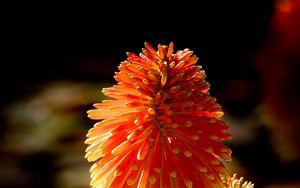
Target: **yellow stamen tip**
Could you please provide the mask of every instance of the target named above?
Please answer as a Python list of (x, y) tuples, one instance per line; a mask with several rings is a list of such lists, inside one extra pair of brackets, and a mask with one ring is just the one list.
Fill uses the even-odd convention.
[(130, 177), (127, 181), (127, 185), (128, 185), (130, 186), (134, 184), (134, 180), (131, 178)]
[(148, 180), (149, 181), (151, 185), (155, 184), (156, 180), (156, 177), (155, 176), (151, 176)]
[(221, 111), (216, 111), (218, 112), (214, 112), (214, 116), (217, 118), (219, 118), (223, 116), (225, 114)]
[(185, 124), (186, 127), (191, 127), (193, 123), (189, 120), (189, 122), (188, 120)]
[(185, 183), (187, 187), (188, 188), (192, 188), (193, 186), (193, 182), (189, 180)]
[(132, 165), (131, 168), (133, 171), (137, 171), (138, 169), (139, 168), (135, 165)]
[(174, 150), (173, 148), (173, 153), (176, 154), (177, 154), (181, 151), (177, 148), (175, 148)]
[(194, 135), (193, 134), (192, 139), (195, 141), (199, 140), (200, 136), (196, 135)]
[(117, 170), (114, 172), (114, 176), (116, 176), (116, 177), (121, 175), (123, 173), (119, 170)]
[(212, 180), (211, 181), (215, 180), (215, 177), (211, 174), (207, 174), (207, 176), (206, 176), (208, 180)]
[(154, 170), (156, 173), (160, 173), (162, 169), (160, 168), (154, 168)]
[(176, 172), (172, 172), (169, 174), (172, 178), (176, 178), (177, 174)]
[(211, 153), (213, 152), (213, 148), (212, 147), (208, 147), (206, 150), (206, 152)]
[(172, 123), (170, 126), (171, 128), (176, 129), (179, 125), (176, 123)]
[(211, 161), (211, 164), (215, 165), (219, 165), (220, 163), (220, 161), (216, 159), (215, 159)]
[(192, 153), (191, 152), (187, 150), (187, 151), (184, 152), (184, 155), (187, 157), (191, 157), (192, 155)]
[(204, 173), (208, 172), (208, 169), (207, 168), (203, 166), (204, 167), (200, 166), (199, 169), (200, 172)]
[(148, 113), (152, 115), (155, 115), (156, 113), (155, 109), (151, 108), (148, 108)]
[(215, 135), (213, 135), (209, 137), (213, 140), (217, 140), (219, 138)]

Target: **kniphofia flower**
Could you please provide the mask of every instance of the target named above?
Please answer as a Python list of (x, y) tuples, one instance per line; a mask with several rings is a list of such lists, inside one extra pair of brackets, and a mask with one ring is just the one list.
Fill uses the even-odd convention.
[(223, 114), (221, 107), (209, 93), (209, 83), (205, 80), (206, 76), (204, 70), (197, 64), (198, 58), (188, 49), (180, 50), (173, 54), (173, 42), (168, 46), (158, 45), (158, 51), (155, 50), (147, 42), (139, 56), (132, 53), (127, 53), (128, 58), (119, 65), (119, 72), (115, 72), (115, 79), (119, 83), (112, 87), (103, 89), (103, 93), (110, 98), (94, 105), (95, 109), (88, 111), (88, 116), (92, 119), (101, 121), (97, 123), (88, 132), (86, 143), (90, 145), (86, 148), (86, 160), (95, 162), (91, 168), (91, 186), (96, 187), (160, 187), (165, 188), (174, 187), (210, 187), (226, 187), (220, 176), (228, 176), (223, 162), (231, 160), (231, 150), (221, 143), (222, 140), (228, 139), (232, 136), (228, 132), (228, 127), (220, 118)]

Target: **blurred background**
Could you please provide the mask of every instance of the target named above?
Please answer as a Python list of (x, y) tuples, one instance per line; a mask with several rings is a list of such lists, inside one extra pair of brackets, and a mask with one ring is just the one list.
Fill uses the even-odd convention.
[(298, 135), (300, 123), (299, 109), (300, 99), (300, 4), (298, 0), (247, 0), (241, 1), (201, 1), (196, 4), (184, 2), (165, 4), (148, 1), (143, 4), (108, 2), (97, 5), (89, 4), (23, 4), (3, 5), (1, 13), (0, 70), (1, 97), (0, 167), (0, 187), (15, 188), (19, 187), (70, 188), (89, 188), (89, 164), (84, 158), (86, 145), (83, 144), (87, 132), (95, 122), (86, 118), (86, 111), (92, 108), (92, 104), (104, 99), (100, 89), (116, 83), (112, 78), (120, 62), (126, 59), (126, 52), (140, 53), (145, 40), (155, 47), (159, 44), (169, 44), (172, 40), (177, 51), (188, 47), (197, 55), (211, 85), (211, 94), (218, 99), (225, 113), (223, 118), (231, 128), (234, 139), (224, 143), (233, 149), (233, 160), (229, 165), (230, 173), (236, 173), (255, 183), (255, 187), (280, 188), (293, 188), (300, 187), (299, 163), (300, 159), (300, 140)]

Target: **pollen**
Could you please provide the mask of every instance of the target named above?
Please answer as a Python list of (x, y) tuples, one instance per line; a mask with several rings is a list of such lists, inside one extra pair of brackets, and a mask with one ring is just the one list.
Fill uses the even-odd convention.
[(148, 108), (148, 113), (152, 115), (155, 115), (156, 113), (156, 111), (152, 108)]
[(130, 186), (134, 184), (134, 180), (131, 178), (130, 177), (127, 181), (127, 185)]
[(201, 105), (197, 105), (196, 109), (200, 111), (205, 107)]
[(214, 175), (210, 174), (206, 174), (208, 175), (206, 176), (208, 180), (212, 180), (211, 181), (215, 180), (215, 179)]
[(220, 161), (216, 159), (212, 159), (214, 160), (211, 160), (211, 164), (215, 165), (219, 165), (220, 163)]
[(188, 150), (184, 152), (184, 155), (189, 158), (190, 157), (192, 156), (192, 153)]
[(194, 102), (192, 101), (187, 101), (186, 104), (187, 107), (192, 107), (194, 104)]
[(114, 176), (116, 176), (116, 177), (121, 175), (123, 173), (119, 170), (117, 170), (114, 172)]
[(172, 123), (170, 126), (171, 128), (176, 129), (179, 125), (176, 123)]
[(169, 174), (172, 178), (176, 178), (177, 174), (176, 172), (172, 172)]
[(218, 136), (214, 135), (213, 135), (209, 137), (213, 140), (217, 140), (218, 138)]
[(156, 180), (156, 177), (154, 176), (150, 176), (152, 177), (148, 178), (148, 182), (149, 181), (151, 185), (155, 184)]
[(185, 125), (187, 127), (191, 127), (193, 124), (190, 120), (186, 122)]
[(156, 173), (160, 173), (162, 169), (160, 168), (154, 168), (154, 170)]
[(151, 137), (150, 136), (149, 141), (153, 143), (154, 141), (155, 143), (155, 138)]
[(168, 118), (166, 121), (166, 123), (172, 123), (173, 121), (173, 119), (172, 118)]
[(213, 148), (212, 147), (208, 147), (206, 150), (206, 152), (211, 153), (213, 152)]
[(199, 140), (200, 136), (196, 135), (194, 135), (193, 134), (192, 139), (195, 141)]
[(135, 165), (132, 165), (131, 168), (133, 171), (137, 171), (138, 169), (139, 168)]
[(172, 150), (174, 154), (179, 154), (180, 150), (177, 148), (176, 148)]
[(146, 79), (144, 79), (142, 80), (145, 85), (149, 85), (150, 84), (148, 80)]
[(187, 183), (185, 183), (187, 187), (188, 188), (192, 188), (193, 186), (193, 182), (189, 180), (187, 181), (185, 182)]
[(168, 110), (167, 113), (167, 115), (171, 116), (175, 114), (175, 112), (171, 110)]
[(192, 94), (192, 92), (187, 92), (186, 95), (186, 97), (190, 97)]
[(204, 173), (208, 172), (208, 171), (207, 167), (201, 166), (199, 168), (200, 172)]

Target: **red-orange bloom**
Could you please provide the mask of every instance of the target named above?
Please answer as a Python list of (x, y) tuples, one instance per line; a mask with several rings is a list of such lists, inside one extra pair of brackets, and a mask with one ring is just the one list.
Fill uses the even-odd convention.
[(222, 162), (231, 160), (231, 150), (219, 142), (232, 136), (227, 133), (228, 127), (224, 122), (218, 119), (223, 115), (220, 105), (216, 101), (209, 93), (209, 85), (205, 78), (205, 73), (196, 63), (198, 59), (189, 49), (181, 50), (173, 54), (173, 42), (167, 46), (159, 45), (156, 52), (147, 42), (139, 56), (132, 53), (127, 53), (128, 59), (121, 63), (115, 77), (119, 84), (103, 89), (103, 93), (112, 99), (103, 101), (94, 105), (95, 109), (88, 111), (89, 118), (102, 121), (97, 123), (89, 131), (86, 143), (90, 145), (86, 150), (86, 159), (96, 162), (91, 168), (91, 186), (96, 187), (160, 187), (164, 188), (175, 187), (210, 187), (226, 187), (219, 175), (227, 176), (227, 172)]

